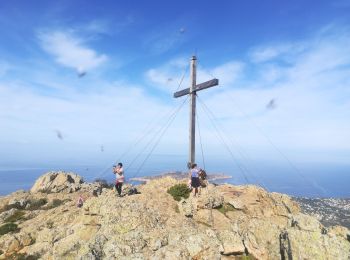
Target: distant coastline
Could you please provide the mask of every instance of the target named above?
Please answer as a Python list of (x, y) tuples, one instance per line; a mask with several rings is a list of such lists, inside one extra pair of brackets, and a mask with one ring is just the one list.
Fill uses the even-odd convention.
[[(315, 187), (307, 183), (301, 183), (299, 179), (292, 174), (290, 174), (282, 168), (275, 171), (269, 171), (264, 168), (260, 169), (256, 179), (264, 182), (264, 186), (270, 191), (284, 193), (296, 197), (301, 197), (316, 198), (320, 197), (329, 198), (350, 198), (348, 183), (350, 182), (349, 167), (339, 168), (333, 168), (317, 168), (312, 171), (307, 171), (306, 174), (310, 179), (326, 190), (325, 194), (320, 195), (321, 192)], [(56, 166), (51, 168), (31, 167), (27, 168), (19, 167), (11, 169), (2, 168), (0, 172), (0, 197), (19, 190), (29, 190), (37, 178), (47, 172), (54, 170), (60, 170), (73, 172), (82, 176), (85, 181), (92, 182), (97, 178), (105, 179), (108, 182), (114, 182), (114, 175), (110, 172), (100, 173), (106, 170), (105, 167), (90, 166), (88, 171), (86, 166), (77, 167), (65, 166), (60, 167)], [(208, 171), (208, 175), (209, 181), (219, 184), (227, 182), (234, 185), (253, 184), (258, 183), (253, 176), (248, 175), (249, 181), (245, 180), (242, 174), (230, 168), (226, 168), (214, 167), (212, 171)], [(135, 171), (130, 170), (126, 172), (126, 179), (133, 184), (139, 184), (147, 182), (149, 179), (158, 178), (167, 174), (176, 178), (188, 178), (188, 172), (184, 170), (177, 171), (175, 170), (167, 170), (160, 168), (146, 168), (137, 176)], [(336, 178), (334, 178), (334, 171), (336, 171)]]
[(350, 229), (350, 198), (342, 198), (344, 199), (338, 198), (314, 198), (296, 197), (292, 197), (300, 206), (303, 213), (316, 217), (321, 223), (327, 227), (335, 225), (341, 225), (346, 227)]
[[(152, 180), (157, 179), (164, 177), (170, 177), (174, 178), (178, 180), (183, 179), (187, 179), (188, 177), (188, 173), (186, 172), (171, 172), (167, 173), (163, 173), (158, 175), (153, 176), (149, 176), (135, 177), (130, 178), (130, 180), (135, 181), (143, 182), (146, 183)], [(210, 181), (223, 180), (232, 178), (232, 176), (226, 175), (222, 173), (218, 173), (214, 174), (208, 174), (207, 178), (209, 182)]]

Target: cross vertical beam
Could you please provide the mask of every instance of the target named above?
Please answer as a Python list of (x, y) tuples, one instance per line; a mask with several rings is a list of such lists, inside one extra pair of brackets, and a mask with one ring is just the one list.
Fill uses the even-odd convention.
[(195, 134), (196, 112), (196, 92), (218, 85), (219, 83), (218, 79), (214, 79), (204, 82), (200, 84), (196, 85), (196, 66), (197, 60), (196, 56), (192, 56), (191, 61), (191, 83), (190, 87), (176, 92), (174, 93), (174, 97), (177, 98), (186, 95), (190, 95), (190, 113), (189, 126), (190, 124), (189, 131), (189, 159), (188, 163), (189, 166), (195, 163)]
[(196, 56), (192, 56), (191, 63), (191, 76), (190, 97), (190, 119), (189, 125), (190, 123), (189, 136), (189, 163), (191, 163), (191, 165), (196, 162), (195, 161), (195, 124), (196, 118), (195, 120), (196, 114), (196, 94), (195, 90), (196, 84)]

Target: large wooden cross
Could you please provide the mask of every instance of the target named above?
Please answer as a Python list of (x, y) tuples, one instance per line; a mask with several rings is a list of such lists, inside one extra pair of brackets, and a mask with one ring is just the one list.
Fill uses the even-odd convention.
[(189, 143), (189, 166), (195, 163), (195, 126), (196, 118), (195, 120), (196, 114), (196, 92), (201, 90), (215, 86), (219, 83), (218, 79), (213, 79), (200, 84), (196, 85), (196, 56), (192, 56), (191, 61), (191, 83), (190, 87), (174, 93), (174, 97), (177, 98), (186, 95), (190, 95), (190, 112)]

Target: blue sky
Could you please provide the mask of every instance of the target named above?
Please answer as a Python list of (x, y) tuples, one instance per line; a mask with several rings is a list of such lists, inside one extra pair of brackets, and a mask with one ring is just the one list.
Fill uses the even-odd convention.
[[(164, 125), (166, 116), (184, 100), (173, 99), (172, 94), (177, 88), (184, 72), (185, 77), (180, 89), (189, 85), (188, 62), (193, 53), (198, 56), (198, 82), (217, 77), (220, 81), (220, 87), (207, 90), (199, 95), (215, 116), (234, 152), (241, 147), (255, 160), (283, 161), (271, 145), (271, 142), (295, 162), (324, 162), (347, 164), (350, 152), (350, 1), (336, 0), (332, 1), (271, 1), (132, 1), (54, 1), (0, 1), (0, 166), (72, 163), (107, 163), (113, 160), (139, 138), (148, 126), (153, 127), (155, 132)], [(155, 150), (157, 154), (187, 155), (188, 107), (184, 107)], [(216, 137), (209, 121), (199, 107), (203, 145), (208, 156), (219, 158), (227, 153)], [(137, 153), (143, 148), (141, 143), (132, 153)]]

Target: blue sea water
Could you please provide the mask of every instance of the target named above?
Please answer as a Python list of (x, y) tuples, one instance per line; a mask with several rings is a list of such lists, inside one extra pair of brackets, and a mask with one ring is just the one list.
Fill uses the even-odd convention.
[[(219, 181), (215, 183), (248, 184), (256, 184), (261, 186), (272, 192), (279, 192), (288, 194), (293, 196), (320, 197), (350, 198), (350, 166), (337, 165), (306, 165), (297, 170), (286, 165), (274, 164), (263, 164), (251, 165), (244, 171), (237, 166), (228, 162), (217, 162), (213, 161), (206, 164), (206, 169), (208, 173), (223, 174), (232, 176), (232, 178)], [(42, 168), (14, 167), (0, 168), (0, 195), (5, 195), (18, 190), (29, 190), (38, 177), (49, 171), (61, 170), (76, 173), (82, 176), (87, 181), (92, 181), (98, 178), (101, 178), (111, 182), (115, 179), (111, 171), (111, 167), (104, 165), (92, 165), (66, 166), (56, 165)], [(181, 163), (178, 159), (170, 162), (163, 158), (146, 165), (141, 169), (136, 167), (132, 168), (125, 165), (125, 173), (127, 181), (132, 182), (129, 178), (136, 177), (158, 175), (168, 172), (175, 171), (186, 171), (185, 164)]]

